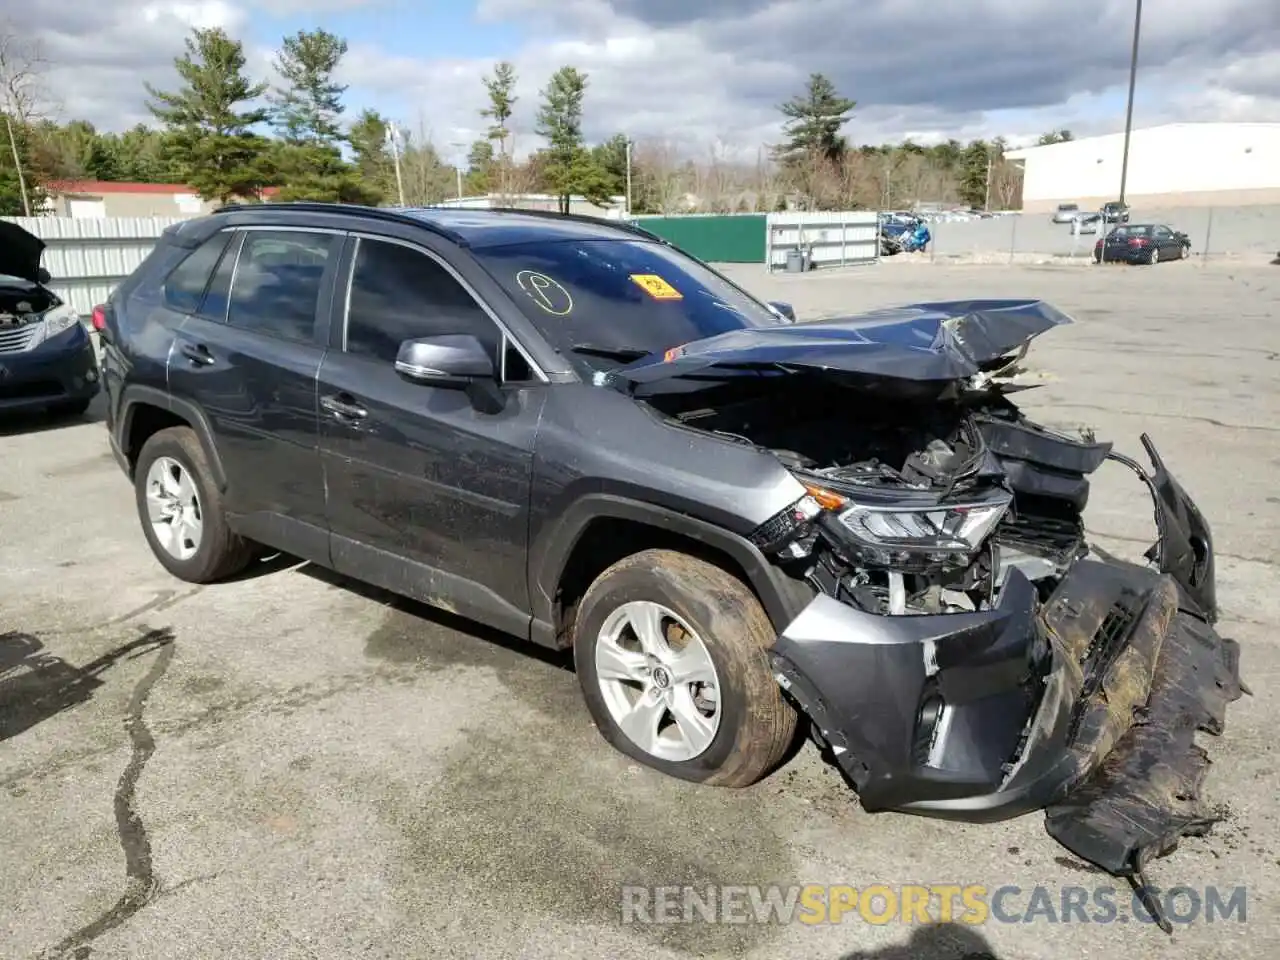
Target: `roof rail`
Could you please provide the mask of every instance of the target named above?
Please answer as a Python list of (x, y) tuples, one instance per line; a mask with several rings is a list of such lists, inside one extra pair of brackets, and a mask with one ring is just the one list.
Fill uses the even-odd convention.
[(459, 234), (427, 219), (408, 215), (408, 211), (424, 208), (403, 208), (393, 209), (346, 203), (333, 203), (314, 201), (275, 201), (265, 204), (232, 203), (218, 208), (214, 213), (237, 212), (259, 212), (275, 210), (283, 210), (344, 215), (355, 215), (410, 225), (426, 229), (462, 246), (466, 245), (465, 239)]
[[(635, 234), (666, 243), (665, 239), (651, 232), (627, 222), (584, 214), (563, 213), (556, 211), (507, 207), (492, 207), (488, 208), (478, 208), (477, 212), (490, 212), (513, 213), (549, 219), (558, 219), (612, 226), (622, 231)], [(455, 207), (443, 207), (439, 209), (460, 209)]]

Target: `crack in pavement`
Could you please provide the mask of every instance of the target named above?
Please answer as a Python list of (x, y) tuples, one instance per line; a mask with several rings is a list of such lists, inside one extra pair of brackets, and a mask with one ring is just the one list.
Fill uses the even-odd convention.
[(146, 764), (155, 751), (156, 743), (144, 719), (144, 709), (152, 690), (166, 672), (175, 654), (175, 646), (167, 631), (147, 630), (146, 636), (164, 636), (166, 641), (148, 672), (138, 683), (130, 699), (125, 723), (132, 745), (131, 757), (117, 784), (113, 802), (119, 840), (125, 856), (126, 876), (125, 890), (115, 904), (93, 921), (70, 934), (42, 956), (50, 958), (63, 956), (73, 949), (76, 960), (83, 960), (90, 955), (89, 944), (126, 921), (154, 899), (159, 891), (159, 882), (155, 875), (149, 836), (135, 805), (136, 787)]
[(1280, 432), (1280, 427), (1273, 426), (1230, 423), (1209, 417), (1157, 412), (1146, 412), (1121, 410), (1111, 406), (1055, 401), (1052, 406), (1056, 408), (1093, 410), (1102, 411), (1122, 416), (1159, 418), (1204, 423), (1226, 429), (1267, 432), (1273, 433)]

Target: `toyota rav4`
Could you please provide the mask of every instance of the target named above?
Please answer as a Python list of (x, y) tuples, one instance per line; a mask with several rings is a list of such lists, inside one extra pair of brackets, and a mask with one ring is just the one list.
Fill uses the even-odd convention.
[[(111, 445), (134, 486), (142, 529), (159, 562), (177, 577), (200, 584), (238, 573), (264, 550), (281, 551), (553, 648), (571, 648), (585, 701), (604, 738), (621, 752), (677, 778), (741, 788), (780, 764), (800, 725), (847, 777), (866, 808), (983, 821), (1045, 808), (1049, 832), (1078, 855), (1120, 876), (1139, 876), (1145, 861), (1211, 821), (1198, 792), (1208, 761), (1195, 732), (1220, 733), (1228, 703), (1242, 695), (1236, 643), (1215, 633), (1214, 551), (1208, 524), (1144, 435), (1149, 468), (1089, 436), (1057, 433), (1028, 420), (1011, 401), (1009, 381), (1032, 339), (1070, 319), (1035, 299), (926, 303), (800, 324), (786, 305), (763, 303), (709, 267), (641, 229), (599, 220), (513, 211), (387, 210), (312, 204), (227, 208), (173, 227), (101, 310)], [(1157, 535), (1146, 564), (1123, 563), (1091, 548), (1082, 523), (1092, 473), (1108, 459), (1127, 466), (1150, 491)]]

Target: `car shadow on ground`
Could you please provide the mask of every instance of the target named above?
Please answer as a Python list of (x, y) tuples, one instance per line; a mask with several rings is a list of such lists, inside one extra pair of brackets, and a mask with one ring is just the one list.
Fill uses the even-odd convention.
[(16, 736), (62, 712), (87, 702), (103, 683), (99, 676), (118, 662), (136, 658), (171, 644), (174, 638), (171, 629), (151, 630), (134, 640), (116, 646), (85, 665), (77, 667), (58, 657), (45, 651), (43, 642), (35, 635), (19, 632), (0, 633), (0, 743)]
[(1000, 960), (990, 943), (975, 927), (945, 922), (915, 928), (907, 942), (872, 951), (856, 951), (842, 955), (838, 960)]
[(63, 428), (86, 424), (104, 422), (106, 417), (106, 397), (101, 393), (94, 398), (84, 415), (72, 415), (41, 410), (26, 412), (0, 412), (0, 437), (6, 437), (47, 432)]

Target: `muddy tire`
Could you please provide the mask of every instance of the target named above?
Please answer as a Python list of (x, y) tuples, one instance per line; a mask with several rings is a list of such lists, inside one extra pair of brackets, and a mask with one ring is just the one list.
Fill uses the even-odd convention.
[(158, 431), (143, 445), (134, 471), (136, 504), (143, 531), (157, 560), (176, 578), (200, 585), (223, 580), (244, 570), (256, 556), (257, 546), (234, 533), (227, 524), (219, 491), (213, 481), (203, 448), (191, 428), (177, 427)]
[(795, 738), (797, 717), (774, 680), (767, 655), (776, 634), (759, 601), (742, 581), (717, 566), (676, 551), (654, 549), (634, 554), (608, 568), (594, 581), (579, 605), (573, 629), (575, 666), (590, 714), (604, 738), (619, 751), (643, 764), (680, 779), (724, 787), (746, 787), (774, 770)]

